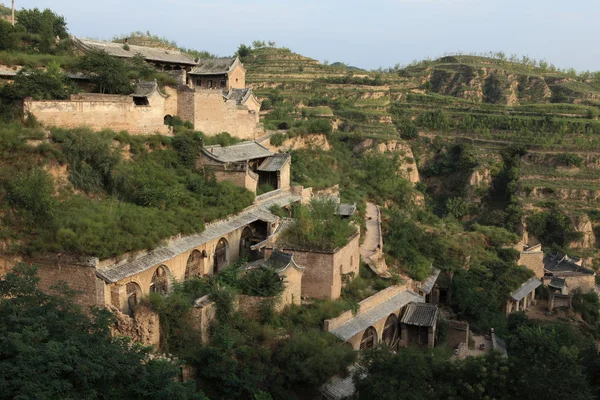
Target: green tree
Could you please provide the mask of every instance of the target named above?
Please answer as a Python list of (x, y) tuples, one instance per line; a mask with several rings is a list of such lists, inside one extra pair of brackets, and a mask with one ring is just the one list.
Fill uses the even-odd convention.
[(118, 398), (137, 399), (203, 399), (203, 395), (195, 394), (193, 386), (175, 382), (179, 368), (168, 362), (149, 358), (151, 349), (132, 344), (129, 340), (112, 336), (109, 328), (112, 321), (112, 315), (107, 310), (93, 310), (90, 317), (72, 302), (73, 293), (66, 287), (57, 288), (58, 295), (45, 294), (38, 287), (35, 267), (20, 265), (7, 275), (0, 285), (0, 386), (2, 390), (1, 398), (33, 398), (42, 400), (76, 398), (114, 399)]
[(67, 77), (56, 63), (50, 63), (47, 68), (47, 72), (41, 69), (22, 68), (17, 74), (14, 81), (14, 85), (10, 88), (11, 96), (14, 100), (22, 100), (23, 98), (30, 97), (36, 100), (68, 99), (70, 95), (74, 91), (74, 87), (69, 81)]
[(103, 51), (91, 51), (81, 58), (78, 67), (91, 81), (95, 86), (95, 91), (99, 93), (114, 94), (129, 94), (133, 92), (133, 87), (130, 83), (129, 75), (130, 67), (122, 60), (111, 56), (107, 53)]

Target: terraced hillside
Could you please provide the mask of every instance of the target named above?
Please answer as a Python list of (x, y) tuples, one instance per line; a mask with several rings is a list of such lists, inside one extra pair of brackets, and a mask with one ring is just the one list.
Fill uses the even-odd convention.
[[(520, 209), (525, 209), (524, 222), (529, 214), (556, 207), (570, 217), (575, 229), (583, 232), (581, 240), (571, 243), (583, 256), (595, 253), (596, 210), (600, 196), (600, 78), (596, 74), (576, 75), (551, 69), (542, 63), (540, 67), (485, 57), (453, 56), (412, 66), (392, 72), (369, 72), (325, 65), (287, 50), (266, 48), (254, 50), (244, 61), (248, 71), (248, 82), (263, 101), (263, 115), (267, 128), (276, 129), (304, 125), (313, 120), (330, 120), (334, 132), (331, 138), (355, 145), (366, 139), (374, 139), (373, 143), (406, 142), (414, 154), (422, 180), (427, 186), (427, 193), (441, 215), (449, 211), (443, 200), (449, 197), (464, 199), (469, 210), (458, 217), (465, 219), (480, 220), (481, 214), (510, 206), (510, 202), (494, 200), (499, 194), (498, 178), (506, 168), (503, 153), (517, 145), (527, 148), (519, 161), (516, 195)], [(303, 128), (288, 131), (290, 135), (315, 133)]]

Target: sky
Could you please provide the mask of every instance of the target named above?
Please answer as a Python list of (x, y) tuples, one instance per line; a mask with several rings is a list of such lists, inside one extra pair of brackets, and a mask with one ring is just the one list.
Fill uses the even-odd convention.
[[(255, 40), (271, 40), (300, 54), (322, 61), (341, 62), (367, 69), (404, 64), (429, 57), (436, 58), (449, 53), (475, 53), (497, 51), (543, 59), (559, 67), (595, 71), (600, 70), (600, 2), (595, 0), (302, 0), (102, 0), (15, 0), (17, 8), (49, 8), (66, 18), (69, 31), (75, 36), (109, 40), (115, 35), (138, 31), (147, 31), (174, 41), (180, 46), (207, 51), (222, 56), (233, 55), (240, 43), (250, 44)], [(0, 0), (6, 4), (11, 0)]]

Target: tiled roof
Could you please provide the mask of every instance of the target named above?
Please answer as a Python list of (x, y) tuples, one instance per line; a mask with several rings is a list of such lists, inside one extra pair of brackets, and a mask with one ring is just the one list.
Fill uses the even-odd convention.
[(78, 38), (74, 40), (75, 45), (87, 50), (104, 51), (110, 55), (115, 57), (126, 58), (132, 58), (139, 53), (145, 60), (162, 62), (176, 64), (195, 65), (196, 63), (193, 58), (179, 51), (173, 50), (168, 50), (157, 48), (133, 45), (128, 45), (129, 50), (124, 50), (124, 44), (86, 39), (80, 39)]
[(273, 269), (278, 273), (285, 271), (290, 266), (300, 270), (304, 270), (305, 268), (296, 264), (293, 258), (293, 254), (285, 253), (279, 250), (274, 250), (269, 259), (265, 260), (260, 260), (249, 263), (247, 267), (249, 269), (265, 267)]
[(258, 171), (269, 172), (275, 172), (281, 170), (286, 164), (291, 157), (289, 154), (279, 153), (265, 159), (257, 169)]
[(136, 85), (135, 92), (131, 95), (134, 97), (147, 97), (151, 95), (154, 91), (157, 91), (160, 95), (160, 91), (158, 91), (158, 86), (157, 82), (138, 82)]
[(212, 145), (203, 147), (204, 154), (216, 160), (224, 163), (231, 162), (238, 162), (273, 156), (273, 153), (265, 147), (254, 141), (249, 141), (224, 147), (217, 145)]
[(406, 290), (397, 294), (386, 301), (366, 311), (355, 316), (355, 317), (331, 331), (335, 335), (344, 341), (349, 339), (381, 320), (396, 312), (411, 302), (423, 302), (421, 296), (409, 290)]
[(576, 261), (580, 260), (561, 253), (556, 252), (552, 252), (545, 255), (543, 260), (544, 264), (544, 269), (549, 272), (558, 274), (563, 273), (577, 274), (584, 275), (592, 275), (595, 273), (593, 271), (578, 265)]
[(325, 384), (321, 386), (320, 391), (324, 398), (328, 400), (341, 400), (352, 397), (355, 394), (356, 390), (353, 379), (353, 376), (357, 369), (356, 365), (349, 367), (349, 375), (346, 377), (334, 376)]
[(342, 203), (343, 204), (339, 204), (336, 211), (336, 215), (345, 216), (353, 216), (357, 209), (356, 204), (352, 204)]
[(414, 302), (409, 304), (400, 322), (409, 325), (427, 327), (431, 327), (435, 325), (437, 321), (439, 311), (437, 306), (433, 304), (421, 303)]
[(251, 88), (238, 89), (232, 88), (224, 97), (228, 100), (232, 100), (236, 101), (237, 104), (241, 104), (245, 102), (249, 96), (250, 97), (253, 93)]
[(563, 289), (566, 285), (566, 280), (563, 278), (553, 277), (550, 282), (548, 286), (558, 289)]
[(225, 74), (229, 72), (236, 60), (235, 56), (234, 58), (225, 58), (203, 59), (199, 59), (195, 67), (193, 67), (189, 74), (194, 75), (210, 75)]
[(273, 223), (279, 219), (267, 210), (274, 205), (284, 206), (292, 202), (300, 201), (301, 197), (287, 193), (287, 194), (250, 207), (239, 214), (228, 219), (208, 224), (203, 232), (173, 240), (170, 244), (155, 249), (132, 260), (126, 260), (112, 265), (104, 269), (97, 270), (97, 275), (109, 283), (114, 283), (165, 262), (182, 253), (241, 228), (256, 221), (260, 220)]
[(542, 284), (540, 280), (535, 277), (533, 277), (524, 283), (523, 283), (521, 287), (515, 291), (510, 294), (511, 298), (516, 301), (520, 301), (521, 300), (530, 293), (534, 291), (538, 287)]
[(437, 269), (433, 269), (432, 275), (431, 275), (422, 282), (421, 285), (420, 289), (426, 294), (430, 294), (439, 276), (441, 271)]

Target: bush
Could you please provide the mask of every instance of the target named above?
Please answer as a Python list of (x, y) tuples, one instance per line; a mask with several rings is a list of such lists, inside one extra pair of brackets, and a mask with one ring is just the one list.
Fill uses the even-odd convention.
[(274, 146), (282, 146), (286, 138), (286, 135), (281, 133), (276, 133), (272, 135), (271, 135), (269, 139), (270, 139), (270, 144)]
[(415, 139), (419, 137), (419, 132), (417, 127), (411, 124), (405, 126), (400, 129), (400, 137), (406, 140), (410, 140)]
[(279, 276), (273, 269), (265, 268), (256, 268), (245, 273), (240, 277), (238, 285), (242, 293), (249, 296), (269, 297), (278, 296), (284, 291), (284, 285), (282, 280)]

